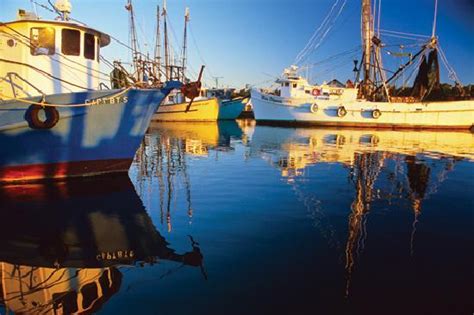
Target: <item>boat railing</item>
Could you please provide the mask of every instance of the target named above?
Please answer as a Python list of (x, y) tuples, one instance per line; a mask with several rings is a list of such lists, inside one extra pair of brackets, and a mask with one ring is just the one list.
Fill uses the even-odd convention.
[(28, 85), (34, 89), (40, 94), (43, 96), (47, 95), (40, 89), (32, 83), (26, 79), (22, 77), (22, 76), (15, 72), (8, 72), (6, 76), (8, 78), (7, 82), (10, 83), (10, 84), (12, 91), (13, 96), (16, 98), (18, 97), (17, 92), (15, 87), (16, 85), (18, 89), (19, 87), (19, 86), (15, 84), (14, 79), (15, 76), (17, 78)]

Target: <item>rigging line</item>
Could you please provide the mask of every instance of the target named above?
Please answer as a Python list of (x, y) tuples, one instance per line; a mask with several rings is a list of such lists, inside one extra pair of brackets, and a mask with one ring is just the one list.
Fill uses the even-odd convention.
[(327, 68), (318, 74), (321, 75), (326, 74), (332, 71), (339, 69), (348, 64), (352, 63), (353, 56), (351, 56), (351, 58), (347, 60), (344, 60), (338, 63), (337, 64)]
[(406, 39), (414, 41), (423, 42), (423, 43), (427, 40), (422, 38), (411, 37), (399, 35), (387, 33), (382, 32), (383, 37), (384, 36), (397, 38)]
[(256, 82), (258, 83), (249, 84), (250, 87), (254, 87), (259, 85), (264, 84), (271, 82), (274, 82), (275, 80), (273, 77), (272, 79), (268, 79), (264, 81)]
[(454, 69), (449, 63), (445, 54), (440, 45), (438, 43), (438, 49), (440, 53), (442, 61), (447, 69), (449, 73), (450, 79), (460, 84), (461, 84), (461, 82), (458, 77)]
[(189, 28), (192, 40), (197, 52), (201, 62), (207, 67), (205, 68), (212, 78), (214, 76), (208, 64), (204, 59), (200, 49), (199, 48), (198, 44), (197, 46), (197, 41), (194, 35), (193, 28), (190, 26)]
[(427, 39), (431, 37), (427, 35), (425, 35), (413, 33), (402, 32), (398, 31), (394, 31), (390, 30), (382, 29), (379, 28), (378, 30), (382, 32), (388, 33), (392, 33), (396, 34), (405, 35), (416, 37), (426, 38)]
[(313, 34), (306, 45), (303, 49), (296, 57), (294, 63), (296, 64), (306, 52), (309, 48), (310, 47), (312, 42), (316, 40), (317, 37), (322, 30), (325, 25), (332, 14), (332, 13), (339, 2), (339, 0), (336, 0), (335, 2), (328, 13), (323, 21), (318, 28)]
[(359, 50), (361, 46), (359, 45), (358, 44), (355, 48), (348, 50), (345, 51), (329, 57), (319, 61), (312, 63), (308, 64), (307, 67), (312, 67), (318, 65), (323, 64), (330, 61), (349, 55), (351, 55)]
[(140, 22), (136, 21), (138, 22), (136, 22), (141, 33), (142, 39), (144, 43), (144, 44), (147, 48), (147, 53), (149, 52), (148, 49), (151, 47), (146, 35), (146, 33), (145, 33), (143, 28)]
[[(176, 33), (171, 22), (168, 17), (169, 16), (166, 16), (167, 22), (171, 30), (173, 37), (175, 41), (175, 43), (177, 46), (181, 46), (179, 44), (179, 40), (177, 38)], [(175, 50), (174, 50), (173, 45), (171, 45), (174, 52), (176, 53), (174, 54), (178, 56), (181, 55), (181, 50), (180, 52), (179, 50), (180, 54), (179, 55), (177, 55)]]
[(56, 12), (45, 5), (37, 2), (38, 1), (32, 0), (30, 0), (30, 1), (46, 10), (52, 13), (56, 13)]
[(91, 91), (92, 89), (87, 88), (65, 80), (52, 75), (47, 72), (36, 67), (25, 63), (0, 58), (0, 62), (10, 63), (24, 66), (29, 67), (38, 72), (51, 78), (65, 83), (78, 88)]
[(300, 61), (300, 63), (307, 59), (307, 58), (309, 55), (320, 47), (326, 38), (327, 36), (334, 26), (337, 20), (341, 14), (347, 2), (347, 0), (344, 0), (337, 14), (333, 19), (331, 23), (328, 27), (325, 33), (324, 33), (316, 44), (312, 46), (311, 51), (306, 54)]
[[(421, 63), (421, 59), (420, 57), (417, 61), (408, 77), (404, 80), (403, 85), (403, 87), (406, 87), (413, 77), (416, 72), (416, 71), (419, 67)], [(399, 77), (400, 77), (402, 73), (399, 73), (396, 78), (397, 81)]]

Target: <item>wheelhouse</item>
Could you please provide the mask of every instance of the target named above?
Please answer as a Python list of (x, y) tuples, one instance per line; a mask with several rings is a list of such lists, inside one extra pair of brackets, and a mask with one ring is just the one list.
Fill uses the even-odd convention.
[(100, 49), (110, 44), (110, 36), (83, 25), (66, 21), (46, 21), (35, 19), (33, 15), (20, 10), (18, 20), (12, 22), (0, 24), (0, 98), (17, 97), (26, 97), (45, 94), (51, 94), (73, 92), (90, 89), (98, 89), (101, 81), (108, 79), (99, 72), (100, 55)]

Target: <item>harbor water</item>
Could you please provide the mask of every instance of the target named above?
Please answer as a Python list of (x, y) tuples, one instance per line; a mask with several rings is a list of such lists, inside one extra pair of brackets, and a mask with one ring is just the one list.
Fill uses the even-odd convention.
[(127, 176), (0, 187), (0, 195), (3, 226), (0, 239), (0, 314), (19, 313), (54, 313), (55, 309), (111, 314), (473, 314), (472, 292), (474, 185), (474, 135), (469, 132), (429, 132), (357, 129), (289, 128), (257, 125), (252, 121), (241, 120), (236, 122), (200, 123), (152, 122)]

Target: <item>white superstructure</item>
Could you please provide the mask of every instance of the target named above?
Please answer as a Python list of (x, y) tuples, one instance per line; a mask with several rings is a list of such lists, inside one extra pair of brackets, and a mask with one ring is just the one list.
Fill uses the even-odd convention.
[(28, 97), (32, 96), (83, 91), (87, 89), (99, 89), (100, 82), (108, 77), (104, 74), (100, 74), (99, 63), (100, 49), (110, 43), (110, 39), (108, 35), (78, 23), (69, 21), (68, 18), (71, 8), (69, 1), (58, 1), (56, 7), (61, 14), (61, 20), (41, 20), (33, 13), (19, 10), (17, 20), (6, 23), (0, 23), (0, 99)]

